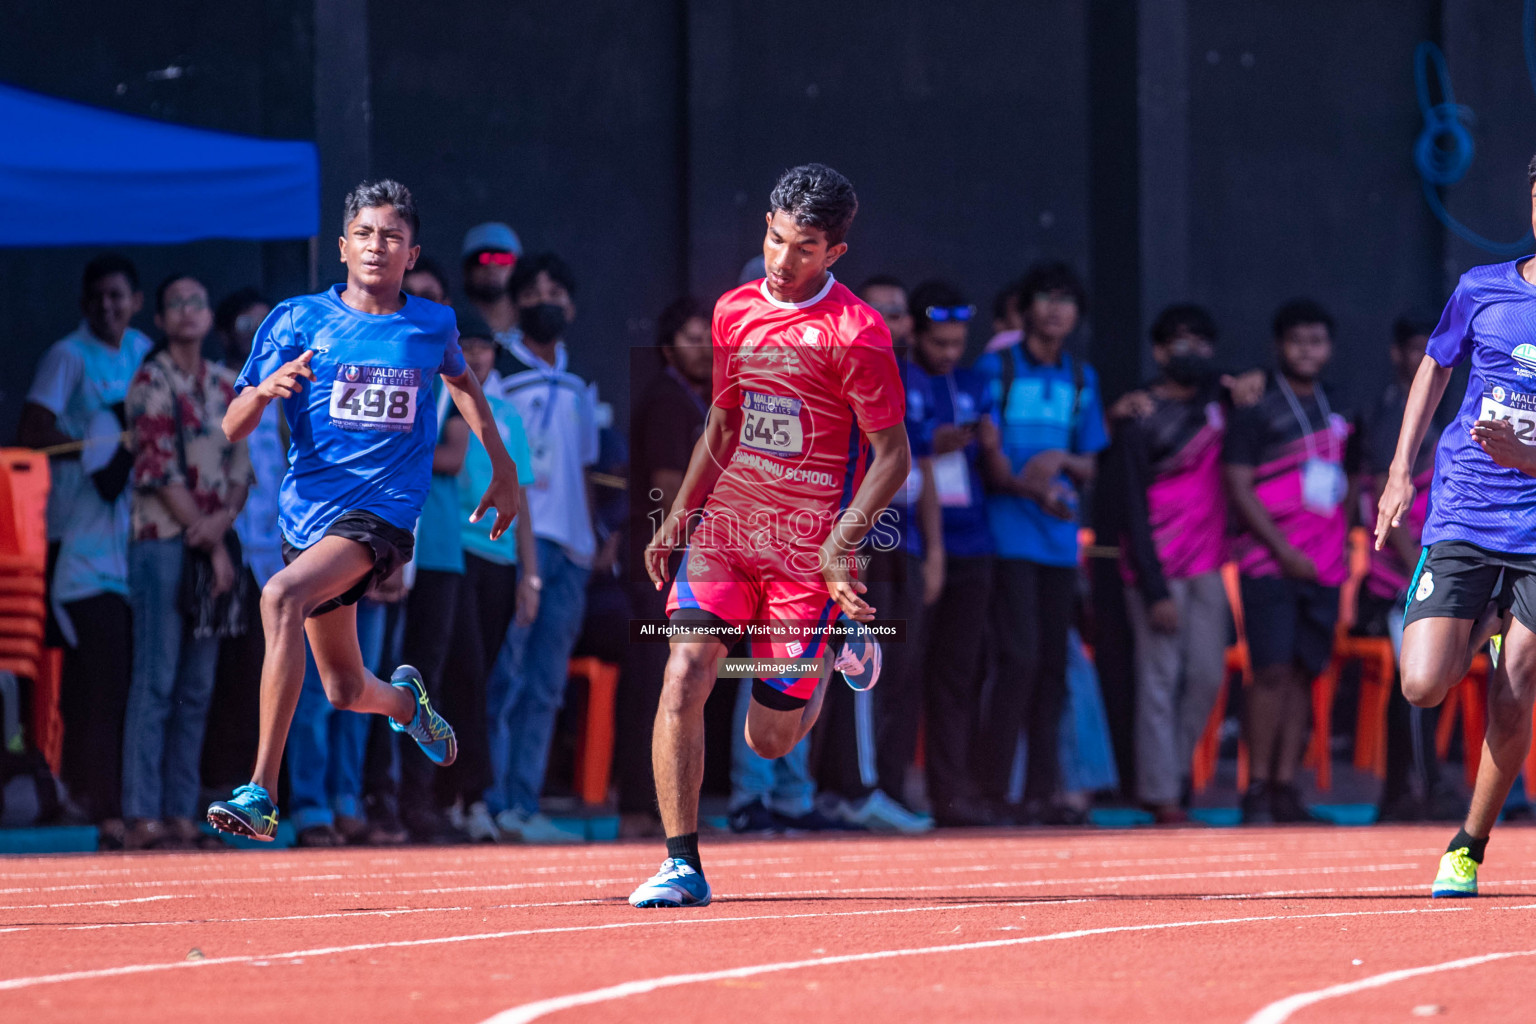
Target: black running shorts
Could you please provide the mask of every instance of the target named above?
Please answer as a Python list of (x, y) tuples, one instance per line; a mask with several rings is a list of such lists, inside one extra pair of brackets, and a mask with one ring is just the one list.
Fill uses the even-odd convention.
[[(374, 559), (373, 569), (345, 592), (323, 603), (310, 612), (309, 617), (316, 617), (355, 603), (362, 598), (374, 583), (385, 579), (412, 559), (414, 548), (414, 534), (391, 524), (374, 514), (364, 511), (347, 511), (336, 519), (326, 530), (323, 536), (337, 536), (358, 542), (369, 549)], [(294, 547), (284, 538), (282, 548), (285, 564), (290, 564), (305, 550)]]
[(1492, 601), (1513, 609), (1515, 617), (1529, 629), (1536, 633), (1536, 555), (1501, 554), (1461, 540), (1448, 540), (1435, 543), (1424, 549), (1408, 589), (1404, 625), (1426, 618), (1451, 618), (1477, 620)]

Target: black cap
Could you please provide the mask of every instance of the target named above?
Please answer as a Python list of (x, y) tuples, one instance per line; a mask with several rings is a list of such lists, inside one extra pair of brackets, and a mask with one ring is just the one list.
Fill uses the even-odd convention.
[(494, 333), (482, 316), (472, 307), (456, 310), (457, 328), (461, 339), (466, 338), (478, 338), (495, 343)]

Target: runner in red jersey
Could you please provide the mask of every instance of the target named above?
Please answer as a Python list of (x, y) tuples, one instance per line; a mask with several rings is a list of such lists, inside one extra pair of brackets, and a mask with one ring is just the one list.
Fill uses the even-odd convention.
[(699, 629), (673, 638), (653, 739), (653, 768), (669, 854), (660, 871), (630, 896), (635, 907), (705, 905), (712, 896), (699, 864), (696, 809), (703, 770), (703, 708), (730, 637), (750, 626), (789, 627), (767, 640), (753, 639), (751, 656), (804, 659), (808, 668), (777, 678), (755, 678), (745, 737), (757, 754), (772, 759), (788, 753), (814, 725), (830, 669), (825, 638), (814, 631), (840, 616), (866, 623), (875, 615), (851, 569), (854, 551), (908, 476), (910, 457), (903, 420), (904, 390), (884, 319), (834, 280), (829, 269), (847, 249), (844, 239), (858, 206), (851, 184), (836, 171), (816, 163), (786, 171), (771, 194), (764, 245), (766, 277), (728, 293), (718, 302), (713, 319), (714, 369), (713, 403), (675, 504), (646, 551), (646, 569), (658, 588), (664, 585), (668, 556), (687, 539), (688, 546), (667, 604), (671, 623)]

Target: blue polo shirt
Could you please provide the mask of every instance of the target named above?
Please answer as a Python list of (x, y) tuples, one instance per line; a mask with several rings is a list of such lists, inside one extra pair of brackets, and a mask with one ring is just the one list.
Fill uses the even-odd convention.
[[(980, 442), (973, 441), (958, 451), (934, 456), (934, 472), (943, 520), (943, 534), (946, 553), (961, 557), (992, 555), (995, 546), (988, 526), (986, 496), (981, 471)], [(933, 377), (914, 365), (913, 373), (926, 379), (927, 385), (923, 401), (930, 447), (933, 429), (945, 424), (969, 424), (994, 415), (994, 404), (987, 379), (974, 369), (958, 368), (947, 375)], [(908, 413), (914, 405), (913, 389), (908, 385)]]
[[(998, 408), (1003, 449), (1015, 474), (1035, 455), (1046, 450), (1066, 450), (1075, 454), (1096, 454), (1108, 445), (1097, 375), (1090, 365), (1081, 365), (1079, 390), (1071, 356), (1064, 352), (1058, 365), (1050, 366), (1034, 362), (1022, 343), (981, 357), (974, 370), (986, 380), (989, 392)], [(1078, 560), (1077, 521), (1055, 518), (1032, 500), (1012, 495), (992, 494), (986, 502), (990, 528), (998, 556), (1060, 567), (1075, 566)], [(1002, 401), (1003, 359), (1013, 360), (1014, 374), (1007, 402)], [(1060, 482), (1070, 487), (1072, 482), (1063, 474)]]

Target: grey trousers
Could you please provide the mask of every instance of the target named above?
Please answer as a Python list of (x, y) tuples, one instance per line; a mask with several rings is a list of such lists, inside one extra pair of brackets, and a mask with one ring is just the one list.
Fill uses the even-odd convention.
[(1168, 580), (1170, 595), (1177, 608), (1179, 629), (1171, 635), (1152, 630), (1144, 597), (1133, 587), (1126, 590), (1128, 612), (1134, 633), (1136, 666), (1135, 735), (1138, 797), (1147, 804), (1175, 804), (1179, 800), (1183, 782), (1190, 770), (1192, 755), (1223, 681), (1229, 607), (1219, 571), (1188, 578)]

